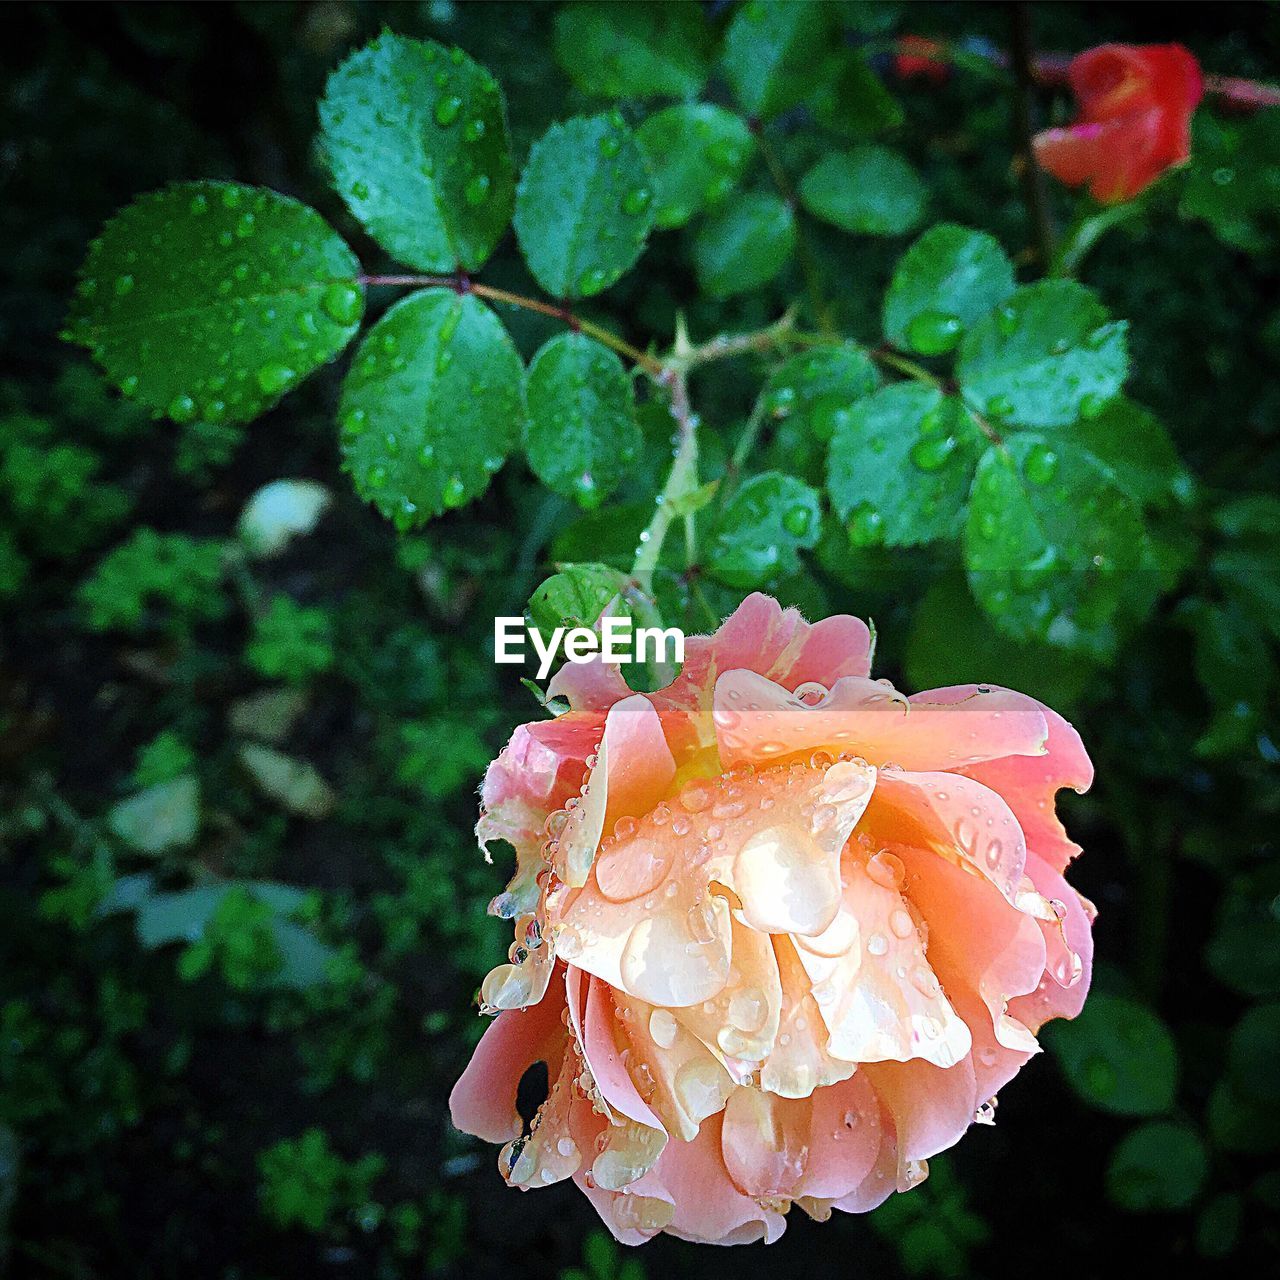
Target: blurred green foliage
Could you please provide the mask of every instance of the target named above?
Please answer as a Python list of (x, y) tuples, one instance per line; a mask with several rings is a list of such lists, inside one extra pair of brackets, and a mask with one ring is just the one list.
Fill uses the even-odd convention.
[[(1081, 259), (1080, 284), (1039, 285), (1013, 154), (1012, 81), (980, 55), (1010, 40), (1005, 6), (860, 4), (352, 4), (23, 6), (3, 56), (5, 284), (0, 309), (0, 1258), (18, 1275), (398, 1276), (751, 1276), (830, 1265), (938, 1275), (1086, 1272), (1142, 1235), (1150, 1265), (1243, 1268), (1275, 1256), (1280, 1189), (1277, 645), (1280, 640), (1280, 321), (1273, 295), (1278, 114), (1198, 114), (1193, 162), (1146, 193)], [(979, 678), (1027, 689), (1075, 719), (1099, 767), (1095, 792), (1068, 802), (1070, 828), (1087, 850), (1072, 880), (1100, 906), (1095, 996), (1002, 1097), (997, 1127), (977, 1129), (918, 1189), (865, 1218), (793, 1224), (781, 1246), (722, 1257), (668, 1240), (624, 1259), (572, 1191), (506, 1192), (485, 1148), (451, 1131), (444, 1099), (481, 1029), (471, 996), (506, 942), (483, 908), (506, 878), (473, 848), (474, 784), (512, 725), (539, 713), (516, 670), (489, 661), (494, 615), (595, 616), (631, 560), (671, 461), (667, 401), (549, 316), (471, 299), (470, 348), (387, 397), (396, 325), (382, 320), (337, 367), (323, 363), (400, 295), (356, 280), (355, 258), (369, 274), (467, 265), (493, 288), (580, 296), (577, 313), (645, 351), (670, 349), (681, 314), (695, 342), (768, 326), (798, 302), (797, 326), (844, 337), (814, 350), (763, 349), (695, 372), (702, 489), (683, 508), (707, 552), (691, 574), (673, 532), (654, 588), (669, 619), (702, 630), (759, 584), (814, 616), (844, 610), (876, 620), (879, 673), (913, 688)], [(138, 350), (99, 324), (128, 314), (151, 278), (189, 288), (191, 252), (130, 264), (136, 226), (99, 251), (103, 311), (77, 303), (121, 395), (58, 335), (90, 240), (140, 193), (199, 179), (159, 223), (216, 194), (203, 283), (243, 296), (223, 234), (293, 284), (312, 248), (346, 273), (227, 342), (217, 327), (152, 334), (191, 383), (129, 381)], [(1280, 59), (1280, 25), (1269, 7), (1036, 7), (1038, 47), (1073, 51), (1109, 39), (1186, 42), (1213, 73), (1267, 77)], [(384, 29), (466, 51), (458, 106), (410, 112), (419, 151), (355, 128), (365, 87), (330, 75)], [(452, 143), (490, 72), (506, 93), (507, 122), (485, 115), (484, 164), (440, 197), (486, 218), (441, 224), (421, 262), (421, 201), (386, 222), (378, 185)], [(627, 162), (610, 200), (585, 208), (584, 256), (564, 253), (559, 120)], [(956, 40), (962, 65), (939, 84), (895, 79), (886, 41), (905, 30)], [(268, 484), (305, 477), (328, 497), (276, 531), (240, 519)], [(543, 369), (526, 430), (513, 353)], [(1094, 211), (1054, 187), (1051, 213), (1064, 234)], [(254, 375), (238, 401), (215, 386), (226, 353)], [(448, 292), (427, 327), (446, 346), (463, 305)], [(1037, 99), (1046, 123), (1070, 112), (1063, 95)], [(280, 190), (320, 212), (243, 193)], [(537, 181), (513, 183), (532, 153)], [(314, 147), (322, 97), (328, 144)]]

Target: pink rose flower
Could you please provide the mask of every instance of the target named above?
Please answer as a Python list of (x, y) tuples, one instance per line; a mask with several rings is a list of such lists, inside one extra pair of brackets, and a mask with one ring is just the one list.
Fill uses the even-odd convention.
[[(993, 686), (959, 686), (908, 697), (869, 676), (873, 639), (865, 623), (844, 615), (813, 624), (757, 593), (710, 637), (689, 638), (682, 675), (661, 692), (633, 695), (614, 666), (566, 664), (551, 685), (572, 707), (556, 719), (522, 725), (485, 775), (479, 841), (508, 840), (519, 857), (514, 878), (491, 910), (516, 922), (511, 957), (484, 980), (481, 1003), (496, 1015), (450, 1099), (456, 1127), (503, 1146), (498, 1165), (508, 1183), (528, 1190), (573, 1177), (618, 1240), (637, 1244), (659, 1232), (717, 1244), (777, 1239), (793, 1204), (820, 1221), (836, 1209), (859, 1213), (924, 1180), (927, 1158), (955, 1143), (974, 1120), (989, 1120), (996, 1094), (1038, 1049), (1035, 1033), (1046, 1020), (1078, 1014), (1090, 981), (1092, 908), (1062, 878), (1077, 850), (1054, 814), (1055, 791), (1088, 788), (1093, 769), (1072, 726), (1031, 698)], [(514, 1105), (521, 1076), (537, 1061), (547, 1064), (550, 1092), (527, 1133)]]

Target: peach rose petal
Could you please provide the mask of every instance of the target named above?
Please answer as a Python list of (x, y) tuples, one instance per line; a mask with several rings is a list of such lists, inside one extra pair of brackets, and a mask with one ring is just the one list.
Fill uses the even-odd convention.
[(736, 919), (732, 923), (732, 964), (729, 979), (716, 997), (701, 1004), (672, 1010), (675, 1019), (705, 1044), (736, 1078), (752, 1073), (767, 1056), (777, 1037), (782, 1003), (782, 989), (770, 934), (759, 932)]
[(666, 1131), (687, 1142), (696, 1136), (702, 1121), (720, 1111), (736, 1086), (723, 1065), (698, 1038), (679, 1024), (671, 1010), (637, 1000), (616, 989), (611, 994), (623, 1036), (627, 1041), (626, 1068), (639, 1094), (660, 1119)]
[(799, 1193), (810, 1150), (813, 1120), (813, 1098), (787, 1099), (753, 1088), (740, 1087), (734, 1091), (726, 1106), (723, 1121), (722, 1149), (726, 1168), (738, 1190), (758, 1200), (790, 1201)]
[(894, 845), (909, 877), (911, 897), (928, 929), (930, 961), (937, 979), (949, 993), (973, 992), (987, 1008), (984, 1026), (990, 1028), (998, 1045), (1025, 1053), (1038, 1053), (1038, 1045), (1031, 1031), (1009, 1011), (1009, 1001), (1035, 990), (1045, 969), (1047, 951), (1039, 921), (1012, 906), (987, 880), (930, 851)]
[(1079, 976), (1072, 984), (1065, 981), (1063, 972), (1050, 963), (1036, 990), (1010, 1002), (1010, 1012), (1036, 1032), (1047, 1021), (1056, 1018), (1074, 1018), (1081, 1010), (1091, 983), (1093, 951), (1091, 927), (1096, 911), (1091, 903), (1073, 890), (1058, 871), (1033, 853), (1028, 860), (1028, 869), (1039, 891), (1064, 908), (1061, 924), (1065, 946), (1079, 963)]
[(953, 1010), (931, 968), (920, 932), (891, 872), (852, 856), (846, 859), (844, 894), (839, 912), (827, 930), (816, 937), (795, 937), (796, 946), (829, 1034), (827, 1048), (832, 1056), (858, 1064), (921, 1057), (948, 1068), (968, 1054), (971, 1040), (968, 1028)]
[[(616, 1114), (652, 1128), (664, 1128), (662, 1122), (638, 1092), (624, 1060), (624, 1050), (616, 1042), (621, 1033), (619, 1023), (608, 985), (571, 966), (566, 984), (570, 994), (571, 1018), (583, 1049), (585, 1059), (610, 1119)], [(575, 996), (578, 986), (584, 990), (585, 998), (580, 1016), (575, 1013), (578, 1006)]]
[(876, 1128), (879, 1138), (879, 1144), (871, 1169), (854, 1189), (834, 1202), (834, 1207), (844, 1212), (863, 1213), (873, 1210), (898, 1189), (898, 1143), (892, 1115), (876, 1094), (876, 1104), (879, 1109), (879, 1122)]
[(526, 1189), (553, 1184), (571, 1177), (582, 1163), (582, 1154), (570, 1136), (570, 1109), (574, 1106), (576, 1082), (580, 1069), (577, 1052), (567, 1043), (559, 1072), (552, 1077), (548, 1096), (539, 1108), (527, 1137), (517, 1137), (504, 1146), (499, 1155), (499, 1170), (509, 1185)]
[(853, 1192), (873, 1169), (881, 1146), (881, 1106), (869, 1077), (860, 1071), (849, 1079), (814, 1093), (809, 1155), (797, 1198), (834, 1202)]
[(1012, 903), (1021, 890), (1026, 860), (1026, 846), (1022, 831), (1011, 809), (998, 793), (968, 777), (944, 772), (894, 773), (882, 773), (869, 817), (869, 829), (886, 840), (929, 848), (981, 874)]
[(948, 770), (1009, 755), (1042, 755), (1047, 734), (1046, 719), (1035, 701), (1004, 690), (971, 685), (907, 698), (885, 682), (853, 677), (842, 678), (828, 688), (817, 682), (799, 686), (793, 692), (753, 672), (738, 669), (724, 673), (716, 682), (714, 714), (720, 757), (726, 769), (744, 761), (755, 764), (821, 749), (857, 755), (876, 765), (894, 764), (908, 770)]
[[(815, 677), (812, 673), (821, 671), (829, 681), (845, 674), (863, 676), (869, 673), (872, 642), (869, 628), (858, 619), (842, 615), (809, 625), (795, 609), (784, 609), (772, 598), (756, 593), (749, 596), (712, 636), (687, 638), (684, 666), (674, 683), (650, 696), (666, 722), (672, 723), (686, 751), (715, 744), (710, 715), (715, 680), (725, 671), (744, 668), (792, 686)], [(833, 665), (824, 669), (820, 663), (830, 657)]]
[(783, 1097), (804, 1097), (850, 1077), (856, 1069), (856, 1064), (833, 1057), (827, 1050), (827, 1032), (821, 1011), (813, 996), (809, 976), (791, 939), (776, 935), (772, 941), (781, 981), (782, 999), (777, 1038), (760, 1072), (760, 1087)]
[(546, 863), (542, 851), (546, 839), (545, 824), (549, 814), (562, 808), (571, 796), (577, 794), (586, 770), (586, 758), (595, 750), (603, 730), (603, 721), (597, 717), (566, 715), (557, 719), (518, 727), (507, 746), (487, 770), (481, 790), (482, 813), (476, 827), (477, 838), (488, 859), (490, 843), (500, 839), (512, 844), (517, 853), (517, 871), (505, 890), (490, 903), (490, 913), (507, 919), (533, 909), (539, 897), (537, 878)]
[(662, 724), (650, 701), (637, 694), (614, 704), (609, 710), (596, 756), (579, 799), (556, 843), (554, 866), (564, 883), (574, 888), (584, 885), (604, 831), (611, 830), (620, 817), (645, 815), (663, 798), (676, 774), (675, 762), (664, 738)]
[(525, 1072), (536, 1062), (545, 1061), (558, 1072), (565, 1041), (562, 1017), (565, 1005), (563, 979), (557, 975), (544, 1000), (532, 1008), (502, 1012), (491, 1024), (481, 1039), (468, 1066), (451, 1091), (449, 1103), (453, 1126), (491, 1142), (506, 1142), (519, 1136), (523, 1125), (516, 1107), (517, 1088)]
[(1059, 789), (1068, 788), (1082, 794), (1092, 785), (1094, 771), (1077, 731), (1059, 714), (1042, 706), (1048, 729), (1045, 756), (1038, 759), (1014, 757), (967, 766), (963, 771), (1002, 797), (1019, 820), (1028, 847), (1061, 872), (1080, 851), (1080, 846), (1069, 838), (1056, 812), (1054, 796)]
[(973, 1121), (978, 1102), (976, 1076), (972, 1062), (966, 1057), (945, 1070), (923, 1060), (869, 1064), (861, 1069), (893, 1117), (898, 1146), (898, 1164), (897, 1177), (899, 1189), (906, 1189), (913, 1181), (914, 1165), (955, 1144)]

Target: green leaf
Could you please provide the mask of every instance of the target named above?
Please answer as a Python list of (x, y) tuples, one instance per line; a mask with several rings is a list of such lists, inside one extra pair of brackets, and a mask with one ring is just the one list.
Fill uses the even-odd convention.
[(1061, 647), (1108, 653), (1115, 641), (1107, 629), (1146, 568), (1147, 537), (1136, 507), (1098, 460), (1068, 443), (1024, 434), (988, 451), (979, 462), (965, 534), (965, 561), (974, 595), (1002, 629), (1020, 640), (1043, 639)]
[(424, 271), (474, 270), (482, 266), (507, 227), (513, 209), (514, 171), (503, 97), (496, 79), (458, 49), (387, 33), (346, 59), (332, 74), (320, 105), (321, 146), (336, 188), (360, 223), (395, 259)]
[(821, 512), (818, 495), (812, 488), (795, 478), (776, 471), (759, 474), (746, 481), (730, 499), (716, 520), (706, 563), (708, 572), (729, 586), (745, 590), (760, 587), (796, 572), (800, 566), (797, 550), (813, 548), (821, 535)]
[(1280, 122), (1273, 111), (1261, 111), (1244, 122), (1222, 120), (1206, 112), (1198, 112), (1194, 120), (1191, 162), (1179, 205), (1181, 217), (1206, 221), (1224, 243), (1253, 254), (1265, 253), (1275, 245), (1280, 226), (1277, 219), (1276, 184), (1280, 177)]
[(552, 490), (576, 498), (582, 506), (595, 507), (611, 493), (637, 456), (642, 438), (636, 416), (633, 385), (619, 357), (595, 340), (579, 333), (564, 333), (552, 338), (538, 351), (529, 367), (526, 384), (527, 413), (525, 447), (533, 472)]
[(1195, 745), (1199, 755), (1224, 756), (1250, 750), (1262, 725), (1269, 690), (1275, 679), (1275, 667), (1265, 632), (1259, 624), (1234, 602), (1215, 607), (1204, 600), (1192, 600), (1180, 612), (1186, 616), (1195, 638), (1195, 672), (1213, 710), (1211, 723)]
[(615, 283), (640, 257), (653, 222), (653, 182), (636, 139), (619, 114), (575, 118), (554, 125), (533, 145), (516, 193), (515, 224), (520, 247), (532, 273), (544, 290), (558, 298), (590, 297)]
[(1126, 1136), (1113, 1152), (1106, 1174), (1107, 1191), (1112, 1201), (1130, 1212), (1166, 1211), (1185, 1207), (1199, 1194), (1208, 1173), (1208, 1160), (1202, 1141), (1193, 1129), (1182, 1123), (1156, 1122), (1143, 1125)]
[(636, 133), (655, 186), (655, 223), (662, 230), (682, 226), (704, 208), (719, 203), (738, 185), (753, 157), (756, 146), (745, 120), (724, 108), (710, 103), (690, 103), (670, 107), (646, 119)]
[(825, 52), (831, 28), (831, 12), (828, 5), (807, 0), (749, 0), (737, 10), (726, 33), (722, 58), (723, 68), (738, 102), (748, 114), (764, 121), (801, 102), (812, 88), (813, 71)]
[(313, 370), (337, 356), (357, 331), (364, 305), (359, 263), (341, 238), (310, 207), (272, 192), (228, 182), (183, 183), (143, 196), (111, 218), (89, 250), (73, 305), (67, 336), (90, 349), (109, 379), (126, 395), (179, 422), (246, 422), (264, 412)]
[(1280, 1107), (1280, 1074), (1274, 1070), (1276, 1048), (1280, 1043), (1280, 1003), (1272, 1003), (1252, 1007), (1243, 1016), (1232, 1031), (1228, 1055), (1228, 1073), (1232, 1084), (1239, 1094), (1259, 1104), (1271, 1107)]
[(961, 345), (956, 374), (966, 397), (978, 411), (1012, 426), (1048, 428), (1070, 425), (1082, 415), (1098, 411), (1119, 392), (1128, 372), (1126, 322), (1108, 322), (1106, 310), (1088, 288), (1070, 280), (1048, 280), (1020, 288), (1004, 303), (969, 327)]
[(1165, 1023), (1147, 1007), (1127, 998), (1094, 992), (1074, 1021), (1054, 1023), (1045, 1029), (1045, 1037), (1072, 1088), (1088, 1105), (1118, 1115), (1155, 1116), (1172, 1107), (1178, 1076), (1178, 1057), (1175, 1042)]
[(630, 0), (624, 4), (572, 3), (559, 10), (555, 16), (554, 45), (557, 60), (579, 88), (588, 93), (614, 97), (692, 97), (701, 91), (707, 76), (712, 33), (699, 5), (688, 0), (669, 0), (659, 3)]
[(815, 116), (824, 127), (846, 138), (861, 139), (902, 124), (904, 119), (903, 107), (888, 91), (879, 77), (868, 65), (862, 53), (852, 49), (841, 49), (831, 57), (819, 78), (818, 86), (809, 97)]
[(257, 743), (247, 743), (240, 746), (237, 754), (241, 763), (263, 795), (291, 813), (314, 820), (322, 819), (331, 812), (335, 799), (333, 791), (325, 780), (311, 764)]
[(593, 627), (609, 604), (614, 603), (614, 613), (620, 616), (626, 613), (620, 600), (629, 580), (621, 571), (599, 563), (563, 564), (557, 573), (543, 581), (530, 598), (528, 612), (531, 622), (549, 637), (557, 627)]
[(898, 153), (877, 145), (866, 145), (850, 151), (827, 154), (803, 176), (799, 189), (800, 200), (811, 214), (848, 232), (887, 236), (905, 234), (922, 219), (928, 192), (914, 168)]
[(1108, 467), (1117, 484), (1138, 504), (1153, 508), (1168, 507), (1174, 499), (1184, 500), (1191, 497), (1194, 482), (1182, 464), (1166, 429), (1151, 412), (1123, 396), (1118, 396), (1095, 414), (1082, 418), (1072, 429), (1072, 439)]
[(975, 469), (986, 442), (961, 400), (916, 382), (902, 382), (884, 388), (838, 413), (828, 460), (828, 486), (833, 505), (842, 518), (861, 518), (865, 524), (869, 513), (877, 514), (881, 541), (889, 546), (909, 546), (958, 536), (963, 526), (964, 509)]
[(774, 279), (786, 265), (795, 250), (797, 235), (793, 211), (787, 203), (771, 193), (748, 192), (712, 211), (698, 231), (693, 246), (693, 256), (700, 287), (714, 297), (723, 298), (757, 289)]
[[(369, 332), (356, 355), (343, 388), (339, 417), (346, 468), (352, 472), (358, 493), (404, 530), (480, 495), (519, 438), (524, 417), (520, 355), (496, 315), (474, 297), (439, 288), (418, 292), (394, 305)], [(466, 406), (465, 430), (459, 426), (460, 406)]]
[(762, 393), (765, 412), (772, 421), (795, 419), (817, 441), (825, 443), (831, 439), (837, 426), (852, 405), (875, 390), (881, 384), (878, 369), (865, 349), (852, 342), (820, 348), (791, 357), (773, 371)]
[(1015, 289), (1013, 266), (997, 241), (990, 235), (951, 224), (941, 224), (927, 230), (899, 261), (884, 302), (883, 331), (890, 344), (928, 356), (942, 355), (956, 346), (965, 328), (1008, 297)]
[(1065, 714), (1075, 706), (1094, 677), (1094, 666), (1071, 653), (1047, 653), (1042, 645), (1018, 643), (1000, 631), (975, 602), (961, 573), (946, 575), (931, 586), (914, 609), (905, 654), (905, 667), (910, 688), (923, 689), (989, 681), (998, 673), (999, 683), (1037, 698)]

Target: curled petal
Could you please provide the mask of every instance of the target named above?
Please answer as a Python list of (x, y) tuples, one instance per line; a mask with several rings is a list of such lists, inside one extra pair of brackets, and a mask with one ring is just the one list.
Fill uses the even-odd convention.
[(968, 1054), (971, 1042), (968, 1028), (952, 1009), (926, 957), (923, 939), (903, 897), (890, 878), (856, 857), (846, 858), (845, 887), (840, 910), (827, 931), (812, 938), (796, 937), (795, 943), (829, 1034), (827, 1048), (832, 1056), (859, 1064), (921, 1057), (947, 1068)]
[(773, 944), (781, 981), (782, 999), (777, 1036), (772, 1049), (760, 1072), (761, 1087), (783, 1097), (806, 1097), (825, 1086), (835, 1084), (850, 1077), (856, 1069), (855, 1063), (832, 1057), (827, 1048), (827, 1032), (820, 1008), (812, 993), (811, 981), (792, 940), (785, 937), (774, 937)]
[(556, 844), (555, 866), (563, 882), (575, 888), (584, 884), (604, 831), (611, 830), (621, 816), (640, 816), (651, 810), (666, 793), (677, 770), (664, 736), (661, 722), (651, 703), (639, 694), (615, 703), (608, 712), (595, 763), (589, 773), (580, 798)]
[(1001, 796), (1017, 817), (1028, 847), (1060, 872), (1080, 852), (1080, 846), (1069, 839), (1056, 813), (1054, 796), (1059, 789), (1068, 788), (1083, 793), (1091, 786), (1094, 774), (1093, 766), (1074, 727), (1054, 711), (1042, 707), (1048, 729), (1045, 755), (1040, 758), (1011, 757), (967, 766), (963, 771)]
[(1036, 989), (1045, 969), (1046, 947), (1040, 922), (1014, 907), (983, 878), (930, 851), (894, 845), (907, 871), (911, 899), (928, 927), (929, 957), (934, 972), (950, 996), (973, 992), (986, 1007), (987, 1017), (974, 1030), (975, 1036), (989, 1029), (998, 1045), (1027, 1054), (1039, 1051), (1033, 1033), (1010, 1011), (1011, 1001)]
[(553, 1075), (559, 1072), (567, 1040), (562, 1020), (565, 1004), (563, 976), (557, 974), (542, 1002), (529, 1008), (508, 1010), (498, 1015), (481, 1039), (467, 1067), (450, 1094), (449, 1105), (454, 1127), (490, 1142), (506, 1142), (519, 1136), (523, 1125), (516, 1106), (517, 1088), (526, 1070), (538, 1061), (545, 1061)]
[(672, 808), (661, 806), (639, 822), (623, 825), (603, 844), (587, 884), (564, 902), (554, 936), (559, 955), (648, 1003), (682, 1008), (715, 998), (728, 979), (732, 946), (728, 890), (748, 925), (765, 932), (818, 934), (828, 926), (840, 903), (839, 852), (867, 806), (875, 782), (873, 769), (842, 761), (825, 769), (795, 765), (710, 783), (698, 778), (686, 785)]
[(972, 685), (937, 690), (908, 699), (883, 682), (856, 677), (841, 678), (828, 689), (821, 685), (799, 686), (795, 693), (751, 671), (735, 670), (723, 674), (716, 683), (714, 714), (720, 758), (726, 768), (745, 761), (754, 764), (822, 749), (857, 755), (878, 766), (892, 763), (908, 770), (950, 770), (1011, 755), (1042, 755), (1047, 734), (1046, 718), (1036, 701), (1006, 690)]

